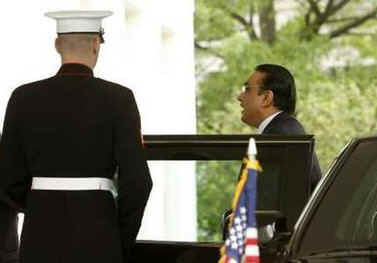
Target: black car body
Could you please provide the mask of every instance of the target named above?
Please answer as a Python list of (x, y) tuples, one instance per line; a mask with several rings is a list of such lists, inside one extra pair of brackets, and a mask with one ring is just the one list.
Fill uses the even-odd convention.
[[(335, 159), (328, 172), (324, 175), (313, 194), (310, 197), (308, 173), (311, 165), (314, 143), (312, 136), (285, 137), (275, 136), (254, 136), (259, 153), (258, 158), (266, 167), (278, 164), (280, 168), (274, 180), (281, 179), (273, 192), (278, 203), (258, 197), (262, 203), (256, 212), (258, 223), (264, 225), (283, 219), (285, 227), (276, 230), (272, 239), (261, 245), (261, 262), (282, 262), (328, 263), (333, 262), (362, 263), (377, 262), (377, 137), (354, 139), (347, 145)], [(207, 136), (201, 135), (179, 135), (175, 136), (145, 136), (145, 143), (149, 160), (225, 160), (243, 157), (250, 136), (242, 135)], [(196, 262), (218, 262), (219, 252), (222, 242), (186, 242), (139, 240), (136, 245), (132, 262), (149, 262), (156, 260), (181, 263)], [(262, 182), (258, 187), (259, 193), (274, 183), (272, 181)]]
[(328, 172), (322, 179), (299, 218), (290, 240), (280, 253), (280, 262), (319, 262), (323, 263), (342, 262), (352, 263), (360, 262), (364, 263), (377, 262), (377, 137), (353, 139), (339, 155)]

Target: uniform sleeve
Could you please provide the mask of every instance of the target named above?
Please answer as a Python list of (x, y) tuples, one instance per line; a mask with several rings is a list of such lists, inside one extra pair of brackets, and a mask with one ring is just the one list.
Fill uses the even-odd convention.
[(8, 103), (3, 128), (3, 132), (0, 143), (0, 191), (5, 200), (6, 203), (21, 210), (25, 207), (25, 203), (26, 195), (30, 189), (31, 179), (27, 166), (21, 138), (19, 130), (19, 124), (17, 110), (19, 106), (17, 96), (13, 93)]
[(18, 237), (17, 230), (18, 220), (16, 211), (4, 204), (0, 202), (0, 262), (13, 262), (17, 262), (18, 254)]
[(130, 256), (130, 252), (135, 242), (137, 234), (139, 230), (144, 211), (152, 186), (152, 182), (146, 160), (142, 144), (140, 118), (135, 99), (131, 91), (123, 87), (120, 92), (116, 97), (115, 105), (115, 119), (113, 128), (115, 157), (118, 167), (118, 209), (125, 261)]

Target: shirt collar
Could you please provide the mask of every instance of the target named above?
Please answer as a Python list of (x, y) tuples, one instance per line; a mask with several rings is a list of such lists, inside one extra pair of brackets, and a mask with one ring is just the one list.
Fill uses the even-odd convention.
[(57, 76), (68, 76), (66, 75), (73, 76), (92, 77), (93, 77), (93, 73), (92, 69), (85, 65), (77, 63), (66, 63), (68, 64), (63, 64), (60, 68), (57, 74)]
[(271, 115), (261, 122), (261, 123), (258, 128), (258, 134), (262, 134), (264, 130), (267, 126), (275, 117), (276, 116), (283, 111), (279, 111)]

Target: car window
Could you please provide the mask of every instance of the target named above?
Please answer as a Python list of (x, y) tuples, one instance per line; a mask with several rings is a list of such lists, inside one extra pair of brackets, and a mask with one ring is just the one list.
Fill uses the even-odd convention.
[[(138, 240), (182, 241), (187, 242), (198, 241), (213, 242), (221, 242), (223, 237), (222, 215), (231, 208), (234, 193), (238, 180), (239, 174), (249, 141), (251, 135), (149, 135), (144, 137), (144, 145), (154, 185), (147, 205), (139, 235)], [(287, 230), (292, 230), (301, 210), (305, 205), (309, 197), (309, 170), (311, 166), (314, 141), (313, 136), (269, 136), (255, 135), (258, 151), (258, 159), (264, 170), (258, 174), (257, 222), (260, 227), (284, 218)]]
[(317, 252), (354, 247), (362, 247), (376, 244), (377, 240), (377, 145), (376, 141), (365, 141), (360, 143), (346, 161), (335, 180), (320, 203), (304, 235), (300, 248), (300, 252), (306, 255)]
[(223, 213), (231, 208), (231, 204), (236, 183), (237, 183), (239, 171), (242, 163), (241, 161), (196, 161), (197, 183), (198, 215), (197, 221), (198, 225), (198, 241), (222, 241), (222, 232), (221, 221)]
[(351, 201), (346, 209), (344, 214), (340, 219), (340, 223), (336, 233), (339, 240), (351, 240), (353, 244), (361, 244), (366, 241), (373, 241), (373, 237), (376, 239), (374, 232), (374, 222), (377, 209), (377, 169), (377, 161), (373, 160), (361, 180), (360, 185), (351, 196)]

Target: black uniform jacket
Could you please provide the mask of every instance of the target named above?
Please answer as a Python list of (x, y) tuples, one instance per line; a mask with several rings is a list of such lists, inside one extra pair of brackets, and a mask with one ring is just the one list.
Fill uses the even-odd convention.
[(0, 201), (0, 263), (14, 263), (18, 262), (18, 237), (17, 233), (18, 219), (16, 210), (10, 207), (4, 203)]
[[(8, 103), (0, 149), (0, 189), (25, 212), (25, 220), (21, 237), (20, 260), (26, 263), (68, 262), (73, 263), (92, 262), (125, 262), (135, 241), (152, 184), (143, 149), (140, 128), (140, 119), (133, 93), (125, 87), (94, 77), (91, 69), (81, 64), (65, 64), (60, 69), (56, 76), (43, 80), (21, 86), (14, 91)], [(101, 190), (73, 191), (30, 190), (32, 177), (100, 177), (113, 178), (116, 171), (118, 175), (118, 196), (116, 202), (110, 192)]]
[[(265, 128), (262, 133), (264, 134), (287, 135), (305, 135), (306, 133), (303, 127), (298, 120), (286, 112), (282, 112), (275, 116), (272, 120)], [(313, 159), (313, 164), (312, 169), (310, 174), (311, 190), (313, 191), (316, 185), (321, 177), (321, 172), (319, 164), (318, 159), (314, 152)]]
[(3, 193), (0, 192), (0, 263), (14, 263), (18, 262), (18, 236), (17, 231), (18, 223), (17, 210), (15, 207), (11, 207), (4, 201), (6, 198)]

